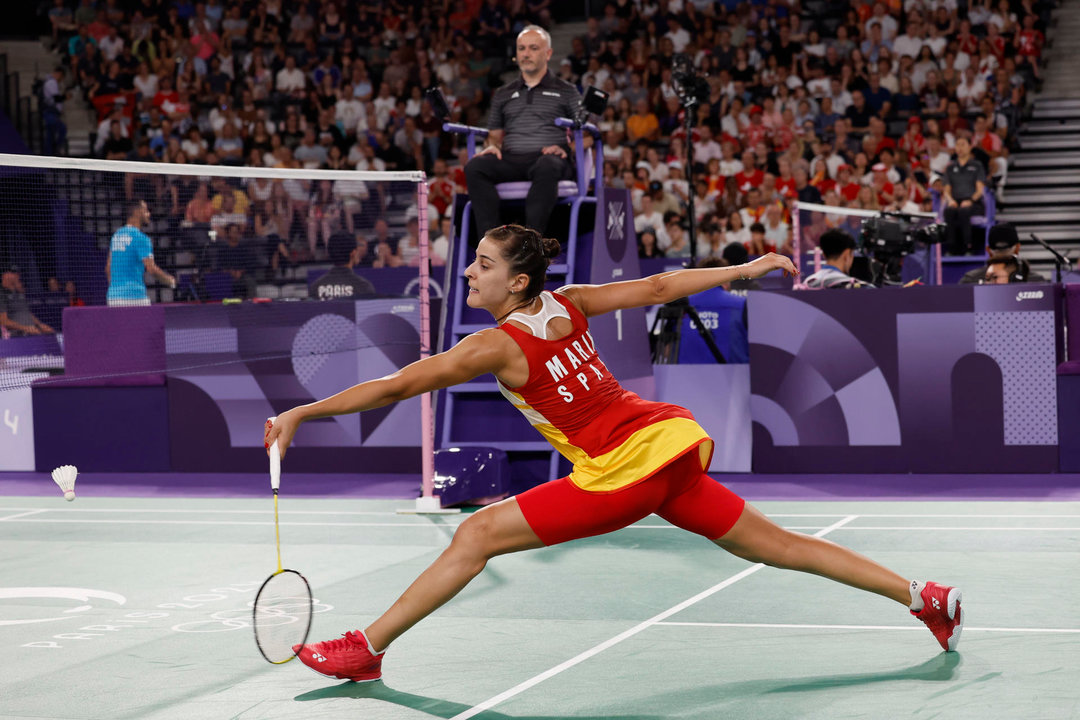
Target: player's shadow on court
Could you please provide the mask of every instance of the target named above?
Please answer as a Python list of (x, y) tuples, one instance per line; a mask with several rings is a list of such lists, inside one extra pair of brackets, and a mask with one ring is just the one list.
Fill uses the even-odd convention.
[[(810, 676), (792, 680), (765, 679), (712, 685), (701, 689), (701, 701), (706, 704), (721, 696), (727, 699), (760, 697), (764, 695), (783, 693), (807, 693), (832, 690), (842, 688), (893, 682), (946, 682), (955, 679), (957, 669), (961, 662), (961, 656), (955, 652), (947, 653), (943, 652), (928, 661), (906, 668), (890, 671)], [(677, 693), (678, 703), (695, 706), (694, 693), (687, 693), (684, 688)]]
[[(312, 691), (295, 696), (295, 701), (308, 701), (337, 698), (372, 699), (394, 704), (425, 713), (437, 718), (451, 718), (472, 708), (472, 705), (398, 691), (386, 686), (384, 682), (358, 683), (347, 682), (342, 684)], [(479, 720), (562, 720), (569, 716), (528, 716), (508, 715), (489, 710), (473, 716)], [(591, 717), (573, 715), (574, 720), (661, 720), (660, 716), (635, 715), (631, 716), (606, 715)]]
[(911, 667), (899, 670), (873, 673), (859, 673), (843, 675), (828, 675), (803, 678), (794, 682), (784, 682), (762, 691), (770, 693), (805, 692), (885, 682), (906, 681), (941, 682), (953, 680), (961, 661), (961, 656), (954, 652), (943, 652), (929, 660)]

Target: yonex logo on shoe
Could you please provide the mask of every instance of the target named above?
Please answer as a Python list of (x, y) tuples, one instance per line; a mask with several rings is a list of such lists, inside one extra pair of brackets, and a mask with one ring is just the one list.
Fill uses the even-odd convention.
[(317, 653), (313, 653), (312, 658), (317, 661), (321, 663), (326, 661), (326, 657), (322, 655)]
[(936, 598), (932, 598), (932, 603), (935, 609), (940, 609), (941, 607), (939, 600)]

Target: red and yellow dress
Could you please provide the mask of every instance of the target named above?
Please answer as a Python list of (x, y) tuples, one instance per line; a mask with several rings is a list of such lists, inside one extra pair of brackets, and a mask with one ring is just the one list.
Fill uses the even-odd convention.
[[(714, 539), (723, 535), (740, 515), (744, 501), (706, 475), (714, 444), (687, 409), (667, 403), (648, 401), (622, 387), (599, 358), (584, 315), (567, 297), (545, 291), (541, 295), (543, 307), (535, 316), (516, 313), (508, 318), (529, 326), (535, 335), (507, 323), (500, 326), (526, 354), (529, 370), (528, 381), (518, 388), (498, 384), (502, 393), (551, 444), (574, 465), (570, 476), (541, 485), (517, 496), (518, 503), (533, 530), (547, 544), (609, 532), (655, 512), (680, 526)], [(546, 340), (545, 327), (554, 316), (570, 319), (574, 330), (559, 340)]]

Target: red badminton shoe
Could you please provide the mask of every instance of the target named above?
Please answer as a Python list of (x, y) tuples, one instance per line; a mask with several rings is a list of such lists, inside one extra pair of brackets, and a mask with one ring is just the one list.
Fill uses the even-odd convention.
[(385, 651), (376, 654), (362, 631), (346, 632), (342, 638), (310, 644), (293, 646), (293, 650), (304, 665), (325, 676), (357, 682), (367, 682), (381, 679), (381, 664)]
[(961, 601), (962, 593), (958, 588), (950, 587), (931, 582), (927, 582), (921, 591), (920, 596), (923, 602), (923, 608), (918, 611), (911, 610), (912, 615), (924, 623), (928, 627), (944, 650), (955, 651), (959, 642), (962, 629)]

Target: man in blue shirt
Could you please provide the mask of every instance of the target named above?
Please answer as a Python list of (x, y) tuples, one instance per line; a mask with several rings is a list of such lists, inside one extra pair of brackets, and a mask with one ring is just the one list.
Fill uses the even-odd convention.
[(110, 242), (110, 251), (106, 265), (106, 275), (109, 282), (107, 301), (108, 306), (134, 306), (150, 304), (143, 273), (150, 273), (172, 288), (176, 288), (176, 279), (155, 264), (151, 240), (141, 229), (150, 221), (150, 212), (144, 200), (134, 202), (129, 212), (127, 224), (114, 233)]
[[(687, 300), (696, 311), (707, 331), (711, 332), (717, 346), (727, 363), (749, 363), (746, 316), (746, 297), (730, 293), (730, 282), (724, 285), (689, 296)], [(678, 363), (683, 364), (709, 364), (717, 361), (688, 314), (683, 316), (680, 333)], [(729, 265), (728, 261), (720, 258), (706, 258), (698, 263), (696, 267), (724, 267)]]

